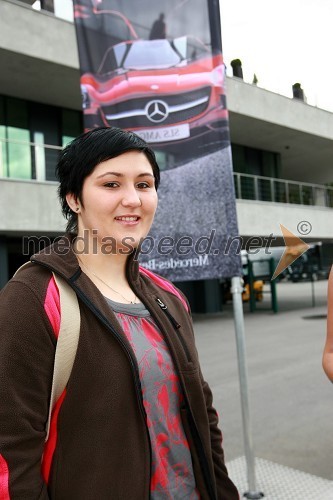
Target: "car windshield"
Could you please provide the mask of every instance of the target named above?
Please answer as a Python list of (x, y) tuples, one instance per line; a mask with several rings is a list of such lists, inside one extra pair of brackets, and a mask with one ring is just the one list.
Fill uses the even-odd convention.
[(148, 40), (150, 41), (142, 40), (133, 42), (122, 64), (124, 69), (134, 69), (138, 70), (155, 69), (165, 69), (176, 65), (181, 62), (181, 58), (171, 46), (169, 41), (162, 39), (164, 40)]
[(179, 37), (173, 40), (173, 44), (175, 48), (182, 58), (188, 60), (194, 60), (198, 59), (202, 57), (207, 57), (209, 54), (209, 50), (205, 46), (199, 39), (192, 36), (182, 36), (184, 37)]
[(142, 40), (122, 42), (111, 47), (105, 52), (97, 72), (100, 75), (108, 75), (111, 71), (142, 70), (152, 70), (165, 69), (187, 63), (209, 55), (209, 50), (205, 47), (201, 41), (193, 37), (183, 36), (170, 41), (164, 39), (158, 40)]

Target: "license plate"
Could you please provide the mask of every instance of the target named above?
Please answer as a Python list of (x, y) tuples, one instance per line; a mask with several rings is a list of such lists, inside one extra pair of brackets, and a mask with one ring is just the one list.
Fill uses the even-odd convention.
[(190, 129), (189, 124), (183, 124), (177, 126), (158, 128), (147, 129), (141, 130), (136, 130), (135, 133), (147, 142), (150, 143), (159, 143), (164, 142), (175, 141), (186, 138), (190, 137)]

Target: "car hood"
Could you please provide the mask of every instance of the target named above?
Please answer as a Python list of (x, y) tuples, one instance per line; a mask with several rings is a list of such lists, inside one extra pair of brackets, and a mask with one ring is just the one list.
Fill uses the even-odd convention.
[(212, 85), (212, 71), (214, 67), (211, 59), (207, 61), (202, 61), (185, 66), (169, 68), (158, 73), (154, 70), (130, 70), (121, 74), (117, 73), (111, 73), (103, 78), (102, 82), (97, 76), (90, 74), (86, 74), (81, 77), (81, 84), (85, 85), (90, 96), (92, 98), (102, 102), (111, 101), (132, 97), (133, 98), (145, 95), (159, 95), (190, 90), (200, 87)]

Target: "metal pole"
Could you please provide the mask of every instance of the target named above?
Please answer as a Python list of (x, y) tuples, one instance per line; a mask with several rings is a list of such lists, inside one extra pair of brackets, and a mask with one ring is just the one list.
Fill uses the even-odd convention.
[(248, 486), (249, 490), (242, 495), (249, 499), (260, 499), (265, 495), (261, 492), (257, 491), (255, 473), (255, 460), (253, 448), (251, 429), (249, 404), (248, 389), (248, 381), (246, 357), (245, 336), (242, 295), (243, 289), (241, 277), (233, 277), (231, 291), (233, 298), (233, 306), (235, 326), (238, 363), (241, 402), (245, 455), (247, 467)]
[(313, 268), (311, 265), (311, 284), (312, 300), (312, 307), (314, 307), (316, 306), (315, 297), (314, 279), (314, 277)]
[(250, 298), (249, 300), (250, 304), (250, 311), (253, 312), (256, 310), (256, 299), (254, 287), (254, 279), (253, 266), (253, 262), (248, 259), (248, 279)]
[(288, 182), (285, 182), (286, 198), (286, 203), (289, 203), (289, 186)]
[(237, 180), (238, 194), (238, 198), (241, 199), (242, 199), (242, 192), (241, 181), (241, 177), (238, 173), (237, 175)]
[(271, 194), (271, 199), (270, 201), (274, 202), (275, 200), (274, 187), (274, 183), (273, 179), (270, 180)]
[(254, 180), (254, 186), (255, 200), (259, 200), (259, 192), (258, 181), (258, 177), (255, 177)]
[(271, 292), (271, 303), (273, 312), (276, 313), (278, 312), (278, 302), (277, 298), (276, 281), (271, 279), (274, 273), (275, 267), (275, 261), (272, 257), (269, 261), (270, 276), (271, 278), (270, 282)]

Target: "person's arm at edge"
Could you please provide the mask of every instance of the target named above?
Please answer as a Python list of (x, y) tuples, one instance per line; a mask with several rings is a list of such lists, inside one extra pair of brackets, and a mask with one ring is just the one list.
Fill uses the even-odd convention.
[(328, 282), (327, 305), (327, 332), (326, 341), (323, 354), (322, 362), (323, 368), (328, 378), (333, 382), (333, 266), (329, 276)]

